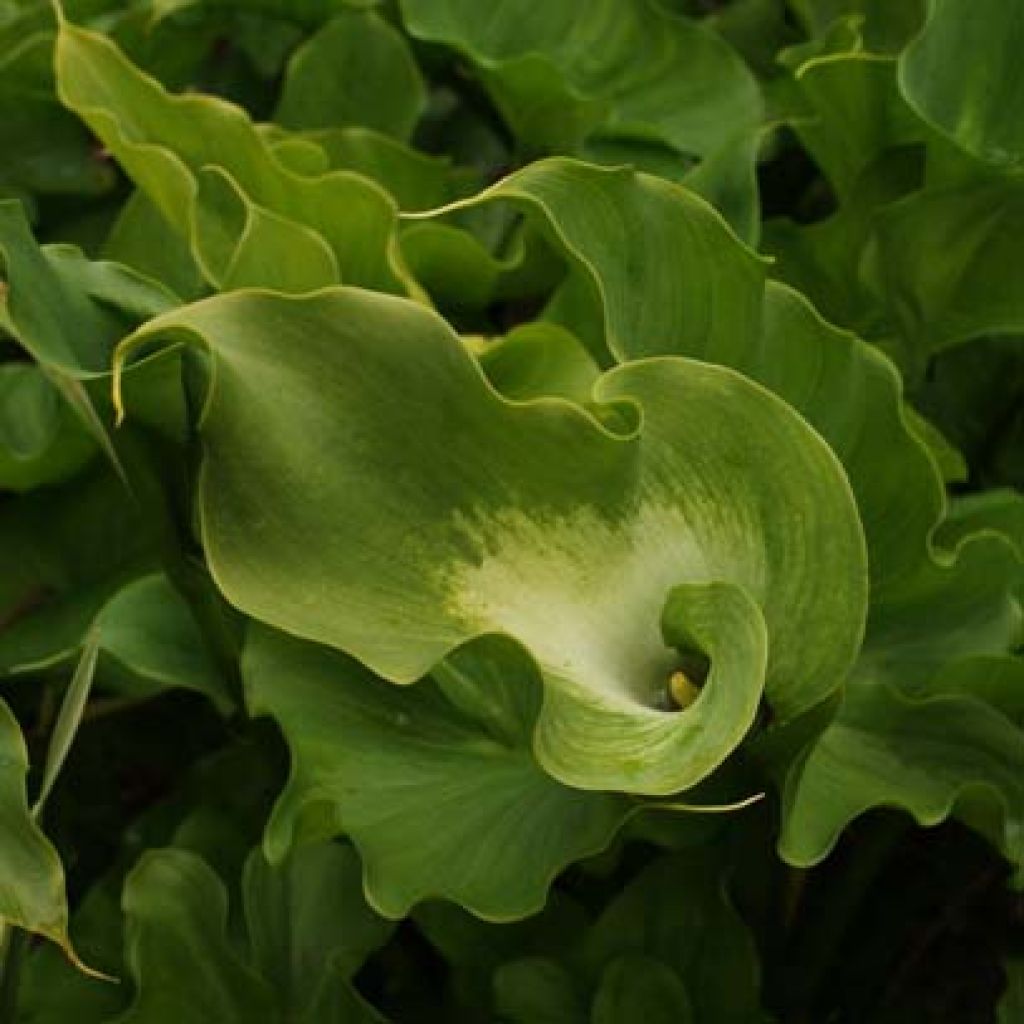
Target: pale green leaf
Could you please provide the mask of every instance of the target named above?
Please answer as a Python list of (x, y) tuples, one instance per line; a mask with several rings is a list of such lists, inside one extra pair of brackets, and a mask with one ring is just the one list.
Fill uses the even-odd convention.
[(379, 187), (358, 175), (342, 171), (312, 178), (295, 173), (277, 159), (271, 146), (242, 109), (210, 96), (171, 95), (156, 81), (135, 68), (108, 39), (62, 22), (56, 52), (58, 84), (62, 101), (90, 125), (131, 178), (172, 225), (179, 225), (187, 236), (194, 230), (194, 207), (198, 191), (197, 174), (205, 166), (222, 167), (254, 205), (322, 236), (346, 281), (401, 292), (408, 287), (393, 244), (395, 206)]
[[(736, 745), (751, 722), (760, 689), (757, 644), (736, 652), (743, 674), (727, 683), (721, 706), (711, 687), (688, 713), (660, 711), (677, 656), (660, 633), (661, 611), (673, 586), (690, 583), (698, 640), (717, 648), (721, 638), (704, 625), (703, 613), (729, 591), (732, 612), (750, 628), (763, 614), (768, 640), (764, 686), (783, 718), (815, 704), (840, 684), (859, 642), (866, 582), (862, 533), (845, 479), (832, 453), (783, 402), (731, 371), (678, 358), (653, 359), (622, 366), (599, 380), (596, 398), (644, 413), (639, 434), (613, 435), (580, 409), (555, 399), (517, 405), (497, 397), (447, 325), (415, 304), (345, 288), (293, 300), (257, 293), (221, 297), (154, 321), (122, 351), (184, 328), (208, 346), (216, 365), (201, 429), (207, 443), (201, 500), (204, 538), (214, 577), (231, 602), (272, 625), (346, 650), (398, 683), (416, 680), (456, 647), (480, 633), (506, 631), (526, 644), (546, 672), (546, 698), (535, 743), (541, 761), (569, 783), (665, 794), (695, 783)], [(690, 765), (684, 753), (697, 719), (717, 722), (705, 756)]]

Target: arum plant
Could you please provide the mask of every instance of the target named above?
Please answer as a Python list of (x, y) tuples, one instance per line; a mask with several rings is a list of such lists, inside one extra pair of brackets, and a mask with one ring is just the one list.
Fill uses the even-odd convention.
[(0, 913), (6, 939), (2, 1011), (14, 1021), (589, 1021), (948, 1020), (967, 1003), (1012, 1018), (1020, 978), (1011, 941), (979, 941), (960, 978), (942, 968), (949, 931), (989, 932), (993, 911), (1011, 921), (1022, 871), (1024, 480), (1018, 259), (1020, 131), (1012, 117), (1018, 14), (993, 2), (973, 18), (948, 1), (903, 5), (739, 0), (712, 7), (686, 0), (478, 5), (450, 0), (190, 0), (12, 3), (0, 9), (0, 347), (0, 743), (7, 752), (0, 831)]

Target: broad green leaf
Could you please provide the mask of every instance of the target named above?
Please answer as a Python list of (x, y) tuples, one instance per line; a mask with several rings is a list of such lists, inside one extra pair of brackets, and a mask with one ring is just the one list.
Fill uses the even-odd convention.
[[(183, 778), (172, 778), (173, 792), (126, 823), (114, 865), (104, 864), (104, 875), (86, 891), (72, 913), (71, 932), (82, 958), (122, 981), (117, 985), (70, 970), (54, 946), (33, 947), (21, 964), (17, 1020), (26, 1024), (63, 1024), (70, 1019), (88, 1024), (110, 1024), (133, 999), (132, 986), (123, 965), (124, 931), (120, 897), (125, 877), (145, 850), (170, 845), (202, 858), (222, 876), (231, 881), (233, 893), (267, 813), (271, 791), (279, 782), (280, 766), (274, 763), (274, 747), (251, 735), (230, 743), (186, 770)], [(142, 740), (133, 756), (131, 737), (115, 729), (107, 734), (118, 738), (118, 759), (113, 774), (123, 779), (125, 771), (139, 766), (131, 757), (141, 755), (145, 771), (150, 771), (156, 758)], [(95, 813), (103, 801), (103, 794), (95, 792), (97, 780), (94, 773), (90, 810)], [(166, 705), (159, 715), (164, 728), (175, 728)], [(98, 720), (92, 728), (98, 732), (105, 727)]]
[(78, 964), (67, 933), (68, 915), (62, 866), (58, 855), (29, 812), (25, 786), (28, 769), (28, 755), (18, 723), (6, 704), (0, 700), (0, 753), (3, 771), (0, 775), (0, 890), (0, 930), (15, 926), (42, 935), (58, 944), (72, 961)]
[(376, 679), (350, 660), (327, 649), (253, 627), (245, 650), (243, 670), (250, 709), (275, 716), (292, 750), (292, 777), (271, 818), (266, 841), (267, 853), (278, 862), (297, 839), (316, 839), (344, 831), (358, 847), (365, 863), (367, 893), (373, 905), (389, 917), (400, 917), (415, 903), (434, 896), (451, 899), (490, 919), (508, 920), (540, 910), (553, 875), (571, 862), (604, 848), (630, 808), (620, 797), (569, 789), (547, 776), (534, 761), (529, 740), (541, 700), (540, 682), (530, 660), (510, 643), (460, 650), (438, 671), (437, 680), (402, 689)]
[(350, 11), (335, 18), (294, 52), (289, 62), (275, 119), (287, 128), (312, 130), (359, 124), (403, 139), (409, 136), (426, 104), (426, 88), (404, 37), (372, 11)]
[(767, 221), (762, 232), (762, 248), (775, 259), (771, 274), (804, 294), (825, 318), (870, 340), (883, 338), (893, 332), (885, 305), (868, 279), (865, 268), (867, 247), (873, 236), (876, 214), (889, 203), (906, 195), (920, 185), (920, 162), (912, 147), (886, 151), (865, 167), (834, 214), (807, 225), (780, 218)]
[(654, 959), (636, 954), (615, 959), (606, 969), (595, 996), (590, 1020), (595, 1024), (627, 1024), (631, 1021), (642, 1020), (651, 1024), (691, 1024), (695, 1019), (687, 989), (671, 969)]
[(937, 694), (954, 694), (974, 697), (983, 701), (1001, 712), (1020, 729), (1024, 730), (1024, 659), (1017, 657), (976, 656), (957, 661), (952, 661), (935, 676), (928, 681), (927, 692)]
[[(84, 119), (170, 224), (179, 225), (195, 246), (197, 177), (203, 167), (220, 167), (254, 205), (322, 237), (347, 282), (397, 291), (406, 290), (392, 239), (395, 219), (395, 206), (381, 189), (359, 175), (340, 171), (318, 177), (305, 177), (285, 167), (242, 109), (209, 96), (172, 95), (132, 65), (108, 39), (62, 22), (56, 52), (58, 84), (62, 101)], [(231, 227), (221, 222), (216, 229), (225, 234)]]
[(1020, 234), (1024, 226), (1024, 187), (1017, 183), (984, 182), (975, 185), (923, 191), (891, 206), (878, 217), (872, 272), (907, 345), (919, 361), (942, 349), (982, 335), (1018, 332), (1024, 329), (1024, 304), (1015, 271)]
[(697, 158), (705, 163), (701, 192), (726, 201), (723, 208), (741, 231), (750, 229), (756, 206), (756, 185), (752, 172), (755, 138), (762, 115), (762, 100), (755, 81), (736, 53), (721, 38), (694, 21), (669, 14), (648, 0), (553, 0), (540, 8), (524, 0), (502, 4), (500, 11), (487, 12), (471, 0), (403, 0), (400, 5), (406, 26), (413, 36), (452, 47), (471, 61), (522, 149), (531, 154), (566, 153), (618, 164), (628, 162), (651, 169), (646, 156), (661, 146), (679, 163), (679, 174)]
[(486, 309), (496, 302), (545, 296), (562, 276), (564, 269), (548, 244), (530, 225), (511, 224), (508, 236), (498, 248), (500, 255), (492, 254), (485, 242), (470, 230), (442, 223), (414, 222), (403, 229), (401, 236), (401, 251), (410, 270), (439, 308), (454, 313)]
[(124, 1009), (130, 996), (124, 984), (113, 983), (110, 979), (119, 978), (122, 970), (121, 958), (122, 936), (119, 884), (104, 881), (89, 890), (74, 909), (71, 926), (76, 948), (85, 962), (106, 972), (103, 978), (71, 969), (58, 947), (47, 944), (32, 948), (19, 967), (17, 1024), (59, 1024), (72, 1019), (81, 1024), (107, 1024)]
[(930, 0), (929, 14), (923, 29), (900, 56), (900, 89), (920, 115), (974, 156), (998, 165), (1015, 166), (1024, 161), (1024, 132), (1015, 113), (1024, 101), (1024, 86), (1018, 73), (1018, 57), (1024, 42), (1024, 13), (1017, 4), (993, 0), (975, 0), (968, 6), (953, 0)]
[(849, 686), (836, 719), (798, 763), (787, 781), (780, 853), (790, 863), (802, 866), (814, 865), (828, 854), (847, 825), (862, 812), (879, 805), (905, 808), (921, 825), (934, 825), (956, 812), (990, 839), (1020, 874), (1024, 861), (1021, 813), (1024, 801), (1024, 733), (998, 711), (971, 697), (944, 695), (920, 699), (906, 698), (885, 684)]
[(246, 864), (243, 885), (247, 942), (239, 943), (228, 934), (228, 895), (222, 882), (200, 856), (182, 849), (148, 850), (126, 881), (123, 900), (127, 921), (125, 952), (136, 987), (134, 1004), (118, 1021), (156, 1024), (187, 1021), (336, 1024), (383, 1020), (354, 992), (349, 979), (368, 954), (387, 939), (391, 927), (371, 912), (361, 898), (358, 870), (351, 849), (322, 846), (301, 851), (285, 865), (271, 869), (256, 850)]
[[(349, 652), (394, 682), (413, 682), (459, 645), (482, 633), (505, 631), (525, 644), (545, 671), (545, 700), (534, 745), (544, 766), (569, 784), (663, 794), (697, 783), (737, 744), (752, 721), (762, 685), (781, 718), (813, 706), (839, 685), (859, 644), (866, 584), (862, 534), (847, 483), (833, 454), (783, 402), (730, 370), (678, 358), (651, 359), (619, 367), (598, 381), (596, 399), (643, 413), (636, 433), (613, 434), (580, 409), (555, 399), (519, 405), (502, 400), (486, 383), (461, 343), (438, 317), (407, 301), (340, 288), (296, 300), (255, 293), (229, 294), (153, 320), (120, 353), (182, 330), (207, 345), (215, 365), (201, 429), (206, 446), (200, 503), (207, 554), (214, 577), (230, 601), (260, 620)], [(662, 711), (667, 681), (677, 666), (673, 638), (687, 635), (714, 660), (719, 655), (736, 675), (713, 679), (688, 714)], [(743, 643), (730, 650), (716, 614), (724, 614)], [(305, 473), (327, 449), (334, 460), (313, 478)], [(701, 753), (691, 762), (686, 752), (695, 741)], [(272, 520), (258, 509), (276, 507)]]
[[(574, 299), (551, 315), (566, 322), (596, 350), (606, 346), (620, 362), (656, 354), (678, 354), (732, 367), (771, 389), (793, 407), (826, 439), (843, 463), (856, 496), (869, 547), (873, 586), (878, 592), (926, 557), (926, 537), (941, 515), (942, 484), (920, 443), (909, 433), (901, 412), (900, 381), (894, 368), (870, 346), (824, 322), (800, 295), (776, 283), (765, 289), (763, 264), (738, 240), (709, 206), (686, 190), (634, 172), (605, 170), (563, 160), (540, 162), (504, 180), (466, 204), (506, 199), (532, 213), (572, 264)], [(890, 456), (880, 465), (877, 453), (884, 448)]]
[(927, 129), (906, 105), (897, 88), (895, 59), (877, 54), (857, 50), (814, 56), (793, 68), (793, 75), (803, 110), (793, 118), (793, 130), (826, 175), (842, 201), (850, 196), (861, 173), (886, 149), (921, 141), (927, 136)]
[(927, 449), (946, 484), (967, 482), (969, 474), (966, 459), (949, 441), (936, 426), (923, 416), (911, 405), (905, 403), (903, 410), (904, 418), (909, 430)]
[(541, 7), (521, 2), (504, 3), (499, 11), (486, 12), (468, 0), (402, 0), (401, 8), (407, 28), (413, 35), (456, 48), (479, 68), (487, 87), (521, 143), (539, 150), (563, 151), (594, 131), (629, 139), (662, 139), (684, 154), (707, 156), (743, 125), (755, 126), (760, 116), (760, 98), (752, 77), (725, 43), (693, 22), (667, 15), (643, 0), (631, 0), (613, 5), (604, 0), (588, 0), (582, 6), (558, 0)]
[(534, 163), (474, 197), (422, 216), (434, 216), (463, 207), (503, 200), (530, 213), (571, 263), (584, 299), (600, 326), (598, 338), (580, 335), (596, 352), (606, 349), (619, 360), (655, 355), (683, 353), (726, 363), (758, 339), (765, 263), (740, 244), (720, 216), (695, 194), (659, 179), (624, 169), (604, 169), (563, 158)]
[(514, 271), (517, 260), (513, 257), (506, 259), (495, 258), (473, 235), (456, 227), (433, 223), (418, 223), (404, 228), (401, 241), (402, 253), (411, 272), (437, 305), (445, 309), (463, 310), (483, 309), (495, 301), (499, 282), (503, 276)]
[(877, 602), (929, 559), (927, 538), (942, 514), (944, 498), (941, 480), (929, 455), (908, 426), (902, 400), (900, 377), (893, 365), (873, 347), (823, 321), (798, 293), (773, 282), (765, 293), (763, 334), (758, 351), (736, 367), (779, 394), (823, 436), (842, 461), (855, 495), (868, 544), (873, 601)]
[(225, 936), (228, 912), (227, 892), (213, 871), (199, 857), (181, 850), (166, 849), (147, 852), (126, 880), (122, 904), (126, 919), (125, 954), (136, 989), (133, 1004), (118, 1020), (122, 1024), (168, 1024), (186, 1020), (201, 1024), (279, 1024), (280, 1016), (271, 986), (240, 960)]
[(914, 571), (908, 570), (872, 602), (864, 645), (855, 673), (861, 678), (886, 678), (897, 686), (909, 686), (925, 678), (950, 660), (969, 656), (1006, 654), (1020, 640), (1024, 614), (1016, 593), (1024, 581), (1024, 566), (1009, 539), (989, 529), (963, 537), (952, 551), (937, 550)]
[(370, 954), (385, 943), (393, 930), (393, 925), (373, 912), (364, 901), (360, 860), (350, 845), (320, 844), (298, 848), (282, 867), (271, 867), (258, 849), (253, 851), (246, 862), (243, 878), (243, 899), (252, 952), (252, 963), (277, 991), (287, 1012), (297, 1018), (312, 1009), (325, 975), (335, 975), (348, 982)]

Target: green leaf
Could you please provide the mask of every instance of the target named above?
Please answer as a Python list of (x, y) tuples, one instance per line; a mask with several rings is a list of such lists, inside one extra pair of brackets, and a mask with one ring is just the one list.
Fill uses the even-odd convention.
[(860, 176), (885, 150), (922, 141), (928, 137), (928, 130), (907, 106), (897, 89), (896, 62), (893, 58), (856, 49), (851, 52), (825, 52), (800, 61), (799, 48), (783, 53), (784, 62), (790, 64), (800, 107), (791, 119), (793, 130), (822, 170), (842, 201), (850, 197)]
[(934, 825), (956, 812), (989, 838), (1019, 872), (1024, 868), (1021, 811), (1024, 805), (1024, 733), (998, 711), (971, 697), (944, 695), (917, 700), (902, 696), (886, 684), (849, 686), (836, 719), (798, 763), (787, 781), (780, 853), (788, 862), (802, 867), (816, 864), (830, 852), (843, 829), (856, 817), (874, 806), (894, 806), (907, 810), (920, 825)]
[[(316, 177), (297, 175), (277, 159), (270, 145), (240, 108), (208, 96), (169, 95), (158, 82), (136, 69), (108, 39), (62, 22), (56, 52), (58, 84), (62, 101), (90, 125), (131, 178), (172, 225), (179, 225), (195, 247), (208, 239), (194, 237), (200, 225), (195, 216), (199, 173), (203, 167), (219, 167), (254, 205), (296, 225), (291, 237), (303, 229), (319, 234), (336, 259), (340, 271), (348, 282), (395, 291), (405, 290), (404, 275), (392, 243), (396, 209), (382, 189), (358, 175), (340, 171)], [(217, 232), (230, 234), (230, 223), (214, 222)], [(201, 225), (204, 235), (214, 229), (207, 223)]]
[(623, 956), (612, 962), (606, 969), (594, 999), (591, 1020), (594, 1024), (627, 1024), (632, 1021), (642, 1020), (657, 1024), (691, 1024), (695, 1019), (686, 988), (677, 976), (665, 965), (642, 955)]
[(871, 270), (892, 317), (917, 362), (947, 347), (987, 334), (1011, 333), (1024, 330), (1024, 303), (1014, 274), (1020, 235), (1024, 227), (1024, 188), (1016, 182), (983, 182), (975, 184), (923, 191), (887, 208), (878, 218)]
[(530, 147), (559, 149), (595, 129), (627, 138), (662, 138), (683, 153), (705, 156), (724, 141), (723, 135), (759, 119), (760, 105), (756, 84), (734, 53), (718, 38), (687, 19), (669, 16), (639, 0), (614, 5), (592, 0), (581, 6), (557, 0), (540, 8), (521, 2), (506, 4), (491, 17), (467, 0), (428, 3), (424, 0), (403, 0), (401, 7), (406, 26), (413, 35), (457, 48), (479, 67), (489, 90), (519, 139)]
[(63, 699), (49, 739), (41, 783), (32, 810), (33, 818), (40, 820), (44, 807), (63, 766), (80, 725), (93, 683), (99, 651), (99, 641), (96, 632), (91, 632), (84, 641), (79, 659)]
[(114, 660), (131, 678), (123, 687), (129, 692), (151, 693), (170, 687), (181, 687), (205, 694), (225, 713), (234, 706), (226, 682), (218, 671), (187, 603), (162, 574), (152, 574), (136, 580), (119, 590), (103, 607), (94, 621), (93, 627), (105, 656)]
[(1017, 657), (975, 656), (951, 662), (929, 681), (928, 692), (938, 694), (954, 694), (974, 697), (983, 701), (1002, 713), (1019, 728), (1024, 730), (1024, 659)]
[(369, 909), (363, 896), (360, 858), (350, 845), (320, 844), (298, 848), (283, 867), (272, 868), (259, 850), (252, 851), (246, 863), (243, 878), (243, 901), (252, 950), (252, 963), (279, 993), (286, 1013), (298, 1018), (312, 1009), (325, 976), (335, 976), (349, 981), (367, 958), (387, 941), (395, 926)]
[(123, 1024), (165, 1024), (186, 1020), (202, 1024), (279, 1024), (280, 1018), (275, 996), (269, 985), (241, 961), (226, 937), (228, 906), (226, 890), (213, 871), (199, 857), (181, 850), (166, 849), (146, 852), (126, 880), (122, 903), (126, 918), (125, 957), (137, 990), (131, 1008), (117, 1020)]
[[(584, 301), (599, 324), (599, 337), (576, 331), (597, 353), (605, 349), (620, 360), (667, 354), (686, 354), (728, 363), (729, 356), (756, 340), (759, 331), (765, 264), (752, 252), (741, 245), (719, 215), (695, 194), (653, 177), (624, 169), (604, 169), (563, 158), (534, 163), (474, 197), (438, 211), (409, 217), (433, 216), (460, 208), (503, 199), (531, 214), (570, 262)], [(682, 261), (687, 273), (678, 272)]]
[(949, 441), (935, 425), (915, 410), (913, 406), (904, 404), (904, 417), (909, 429), (928, 450), (945, 483), (966, 483), (969, 475), (966, 459)]
[[(651, 359), (617, 368), (598, 381), (597, 399), (643, 411), (641, 430), (614, 435), (576, 407), (555, 399), (517, 406), (495, 395), (448, 326), (416, 304), (344, 288), (292, 300), (256, 293), (223, 296), (150, 322), (120, 353), (183, 329), (209, 347), (215, 366), (202, 427), (206, 448), (200, 501), (204, 537), (213, 575), (229, 600), (257, 619), (347, 651), (396, 683), (418, 679), (461, 643), (485, 632), (506, 631), (529, 647), (545, 672), (545, 700), (535, 742), (540, 762), (569, 784), (663, 794), (694, 784), (727, 755), (752, 722), (762, 684), (781, 717), (788, 717), (815, 704), (840, 684), (859, 644), (866, 585), (862, 534), (848, 486), (832, 453), (782, 401), (729, 370), (677, 358)], [(677, 665), (670, 637), (689, 628), (715, 654), (724, 638), (704, 617), (714, 607), (725, 607), (746, 638), (733, 666), (743, 674), (708, 688), (688, 714), (663, 711), (666, 683)], [(684, 622), (658, 627), (670, 590), (688, 583)], [(684, 751), (701, 727), (709, 728), (699, 759), (691, 764)], [(767, 629), (767, 667), (762, 678), (756, 636), (762, 615)]]
[(721, 867), (714, 864), (707, 851), (662, 856), (636, 875), (611, 901), (586, 937), (585, 958), (592, 977), (604, 976), (602, 985), (607, 981), (609, 967), (637, 956), (659, 964), (689, 991), (694, 1019), (733, 1022), (753, 1020), (759, 1004), (759, 969), (754, 941), (726, 896)]
[(946, 516), (938, 528), (934, 538), (937, 544), (946, 548), (955, 549), (963, 538), (982, 530), (993, 530), (1001, 534), (1015, 546), (1019, 559), (1024, 561), (1024, 495), (1010, 488), (1001, 488), (960, 496), (952, 500)]
[(484, 345), (478, 356), (480, 366), (494, 388), (507, 398), (520, 401), (547, 396), (559, 396), (583, 404), (589, 403), (600, 371), (586, 350), (572, 334), (554, 324), (536, 322), (519, 326), (504, 337)]
[(993, 0), (977, 0), (968, 8), (954, 0), (930, 0), (929, 15), (922, 31), (903, 52), (899, 65), (900, 89), (918, 113), (972, 155), (998, 165), (1015, 166), (1024, 161), (1024, 132), (1015, 113), (1024, 101), (1024, 85), (1016, 71), (1019, 53), (1024, 43), (1024, 14), (1017, 5)]
[(7, 287), (0, 291), (0, 321), (30, 354), (43, 365), (51, 366), (76, 376), (96, 375), (109, 369), (114, 342), (123, 333), (123, 323), (92, 301), (83, 287), (69, 287), (68, 275), (63, 275), (34, 240), (20, 204), (16, 202), (0, 202), (0, 259)]
[(102, 252), (106, 258), (128, 266), (165, 286), (172, 292), (185, 300), (199, 298), (206, 292), (205, 283), (186, 242), (172, 227), (145, 193), (136, 190), (124, 205), (108, 236)]
[(924, 14), (925, 0), (904, 0), (895, 4), (888, 0), (791, 0), (790, 6), (812, 36), (820, 35), (841, 16), (855, 15), (865, 48), (872, 52), (894, 52), (900, 50), (911, 36), (919, 30)]
[(422, 210), (442, 205), (452, 199), (468, 172), (461, 169), (453, 169), (447, 160), (411, 148), (392, 138), (362, 127), (350, 126), (343, 128), (307, 133), (301, 137), (313, 143), (326, 155), (330, 168), (354, 171), (378, 183), (389, 192), (401, 210)]
[(983, 530), (962, 538), (952, 552), (938, 549), (914, 571), (908, 571), (871, 604), (864, 647), (855, 671), (858, 677), (887, 680), (900, 687), (914, 686), (950, 660), (977, 655), (1003, 655), (1013, 648), (1020, 638), (1024, 616), (1017, 593), (1024, 580), (1024, 567), (1008, 538), (993, 531)]
[(888, 204), (918, 187), (920, 180), (920, 163), (912, 146), (886, 151), (864, 168), (833, 215), (809, 224), (781, 218), (767, 221), (762, 234), (762, 248), (775, 258), (772, 275), (803, 293), (826, 319), (867, 339), (885, 338), (893, 332), (883, 298), (874, 290), (866, 272), (868, 243), (873, 239), (876, 214)]
[(740, 197), (725, 204), (742, 230), (749, 228), (756, 206), (752, 143), (762, 118), (762, 101), (755, 80), (734, 51), (721, 38), (694, 21), (669, 14), (647, 0), (554, 0), (540, 8), (524, 0), (503, 4), (500, 12), (486, 12), (471, 0), (402, 0), (401, 10), (407, 28), (414, 36), (453, 48), (470, 60), (521, 147), (531, 154), (563, 153), (644, 165), (650, 149), (664, 146), (682, 171), (695, 157), (706, 162), (702, 192), (725, 195), (739, 182)]
[(0, 753), (2, 768), (0, 775), (0, 898), (0, 928), (15, 926), (42, 935), (58, 944), (73, 963), (80, 967), (67, 934), (68, 916), (63, 871), (58, 854), (36, 823), (28, 807), (25, 785), (28, 768), (28, 758), (24, 740), (17, 722), (5, 702), (0, 701)]
[(531, 661), (508, 641), (461, 650), (438, 671), (437, 682), (423, 681), (410, 688), (398, 688), (376, 679), (350, 660), (327, 649), (253, 627), (246, 647), (243, 668), (249, 706), (254, 713), (270, 713), (277, 719), (293, 752), (292, 776), (269, 824), (265, 847), (272, 860), (279, 861), (296, 839), (317, 839), (343, 831), (353, 839), (365, 862), (367, 897), (382, 914), (400, 918), (416, 903), (431, 897), (450, 898), (489, 919), (508, 920), (541, 910), (552, 877), (569, 863), (604, 848), (628, 811), (629, 803), (615, 796), (568, 789), (546, 775), (534, 761), (529, 740), (541, 699), (540, 684)]
[[(732, 234), (712, 208), (687, 190), (629, 170), (603, 170), (563, 159), (535, 163), (475, 197), (446, 209), (505, 199), (531, 213), (571, 264), (572, 301), (548, 312), (590, 343), (592, 352), (606, 348), (620, 362), (664, 354), (682, 355), (732, 367), (766, 386), (797, 410), (828, 442), (843, 463), (856, 496), (869, 547), (873, 589), (880, 592), (927, 557), (926, 538), (942, 514), (942, 484), (930, 459), (904, 422), (898, 373), (875, 349), (824, 322), (800, 295), (776, 283), (765, 289), (764, 264)], [(881, 449), (889, 456), (880, 463)]]
[(338, 283), (341, 277), (335, 255), (321, 236), (313, 230), (252, 203), (228, 174), (219, 167), (203, 167), (197, 175), (198, 191), (196, 196), (194, 253), (208, 280), (220, 291), (259, 286), (289, 293), (301, 293)]
[(383, 1020), (352, 989), (350, 978), (369, 953), (385, 942), (392, 927), (367, 909), (360, 892), (358, 862), (350, 848), (326, 845), (302, 850), (279, 868), (270, 868), (256, 850), (247, 860), (242, 883), (248, 942), (239, 942), (228, 930), (228, 895), (223, 883), (205, 861), (192, 852), (171, 848), (147, 851), (126, 880), (123, 901), (127, 921), (125, 953), (136, 985), (135, 1003), (119, 1021), (152, 1024), (180, 1021), (217, 1022), (355, 1022)]
[(426, 104), (426, 88), (404, 37), (373, 12), (349, 11), (337, 17), (305, 42), (290, 58), (275, 119), (288, 129), (329, 129), (344, 125), (359, 125), (404, 139), (410, 135)]
[(80, 470), (95, 455), (96, 447), (67, 404), (62, 401), (57, 390), (37, 367), (21, 363), (0, 364), (0, 489), (23, 491), (65, 480)]

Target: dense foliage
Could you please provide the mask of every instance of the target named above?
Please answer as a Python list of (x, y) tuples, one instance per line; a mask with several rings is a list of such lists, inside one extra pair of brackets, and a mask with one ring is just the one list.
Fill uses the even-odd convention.
[(1024, 879), (1024, 111), (1024, 6), (1008, 0), (64, 0), (0, 0), (0, 917), (4, 925), (0, 1018), (40, 1024), (504, 1021), (520, 1024), (1022, 1021), (1024, 1014), (1021, 884)]

